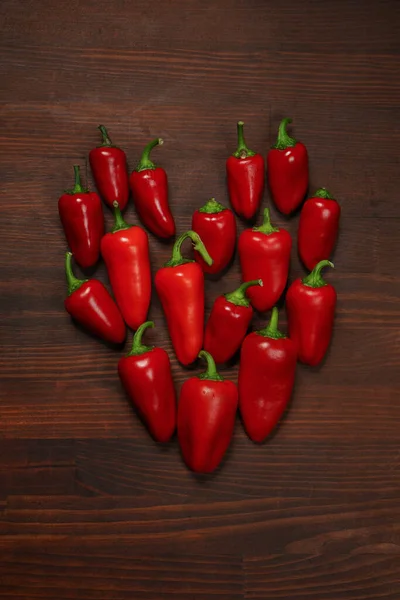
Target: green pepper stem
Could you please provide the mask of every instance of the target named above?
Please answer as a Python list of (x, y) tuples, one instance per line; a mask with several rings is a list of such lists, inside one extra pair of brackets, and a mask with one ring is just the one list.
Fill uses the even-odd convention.
[(256, 152), (254, 152), (248, 148), (245, 141), (243, 128), (245, 123), (242, 121), (237, 121), (237, 133), (238, 145), (236, 150), (233, 154), (236, 158), (241, 159), (254, 156)]
[(109, 147), (113, 146), (112, 142), (108, 134), (107, 130), (104, 125), (99, 125), (98, 128), (100, 131), (102, 135), (102, 141), (101, 146)]
[(307, 286), (314, 288), (318, 288), (327, 285), (322, 276), (321, 272), (323, 268), (329, 266), (334, 269), (334, 264), (328, 260), (323, 260), (318, 263), (310, 273), (304, 279), (303, 277), (302, 283)]
[(149, 169), (152, 170), (156, 169), (156, 165), (150, 160), (150, 153), (155, 146), (161, 145), (165, 142), (160, 138), (156, 138), (148, 143), (144, 149), (142, 155), (136, 169), (137, 173), (138, 172)]
[(252, 280), (244, 283), (242, 285), (232, 292), (225, 294), (225, 299), (229, 302), (234, 304), (234, 305), (246, 307), (250, 306), (250, 302), (246, 296), (246, 293), (249, 287), (254, 286), (263, 286), (263, 283), (261, 279), (256, 280)]
[(212, 198), (206, 202), (202, 207), (198, 209), (198, 212), (202, 213), (211, 214), (219, 213), (227, 209), (221, 204), (214, 199), (216, 198)]
[(66, 193), (71, 195), (83, 193), (87, 193), (88, 189), (82, 187), (81, 182), (80, 173), (80, 169), (79, 165), (75, 165), (73, 166), (74, 172), (74, 187), (70, 190), (66, 190)]
[(205, 372), (198, 375), (198, 378), (204, 380), (223, 381), (223, 377), (218, 373), (215, 362), (211, 354), (204, 350), (201, 350), (197, 357), (206, 359), (207, 364), (207, 368)]
[(314, 195), (314, 197), (325, 199), (334, 199), (333, 197), (326, 188), (319, 188)]
[(279, 228), (272, 226), (270, 218), (270, 212), (269, 208), (265, 208), (263, 212), (263, 221), (262, 225), (258, 227), (254, 227), (253, 230), (259, 232), (269, 235), (275, 232), (279, 232)]
[(272, 148), (280, 150), (284, 150), (288, 147), (293, 147), (297, 144), (297, 140), (289, 136), (286, 130), (287, 125), (292, 122), (292, 118), (284, 118), (281, 122), (279, 126), (277, 140), (275, 144)]
[(136, 331), (133, 337), (133, 341), (131, 351), (125, 356), (128, 357), (133, 356), (137, 356), (150, 351), (154, 349), (154, 346), (147, 346), (142, 343), (142, 338), (143, 334), (147, 328), (153, 328), (155, 323), (151, 321), (147, 321), (140, 325)]
[(268, 324), (265, 328), (258, 331), (256, 333), (264, 337), (268, 337), (274, 339), (282, 339), (287, 337), (278, 330), (278, 326), (279, 314), (277, 307), (273, 307), (271, 316), (270, 320)]
[(184, 258), (181, 253), (181, 247), (183, 242), (188, 238), (192, 240), (195, 250), (198, 251), (201, 256), (208, 266), (213, 265), (213, 261), (203, 243), (200, 237), (195, 231), (189, 230), (179, 236), (175, 242), (173, 247), (171, 259), (164, 265), (170, 268), (176, 266), (190, 262), (195, 262), (192, 260)]
[(117, 201), (113, 201), (114, 213), (114, 226), (111, 233), (115, 233), (121, 230), (126, 230), (133, 226), (129, 224), (123, 219), (123, 217)]
[(85, 283), (89, 280), (83, 280), (76, 278), (72, 270), (72, 252), (67, 252), (65, 256), (65, 271), (68, 289), (68, 296), (72, 294), (77, 290)]

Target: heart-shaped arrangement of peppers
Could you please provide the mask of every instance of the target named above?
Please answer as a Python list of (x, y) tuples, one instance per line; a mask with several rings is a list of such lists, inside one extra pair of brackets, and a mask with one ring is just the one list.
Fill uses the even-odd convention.
[[(288, 231), (271, 225), (269, 209), (265, 207), (262, 225), (244, 230), (239, 238), (238, 247), (243, 284), (236, 290), (217, 298), (204, 328), (204, 273), (220, 273), (231, 261), (236, 245), (236, 223), (233, 211), (212, 199), (193, 214), (192, 229), (178, 236), (172, 248), (171, 258), (156, 274), (154, 283), (164, 312), (174, 352), (181, 365), (188, 366), (199, 357), (206, 361), (206, 371), (185, 381), (177, 404), (169, 357), (165, 349), (143, 345), (142, 338), (146, 329), (155, 325), (147, 319), (151, 296), (151, 278), (148, 235), (142, 227), (126, 223), (121, 212), (126, 207), (131, 190), (136, 211), (143, 225), (158, 238), (169, 239), (175, 235), (175, 225), (168, 201), (167, 173), (151, 161), (150, 152), (163, 141), (156, 138), (146, 146), (137, 167), (129, 177), (125, 152), (112, 143), (104, 126), (100, 125), (102, 144), (90, 152), (89, 159), (97, 189), (104, 202), (114, 211), (115, 223), (113, 230), (105, 234), (102, 204), (99, 195), (82, 188), (79, 167), (75, 166), (75, 187), (59, 198), (59, 213), (70, 250), (66, 255), (66, 274), (68, 290), (65, 306), (68, 313), (91, 333), (113, 344), (122, 344), (126, 336), (126, 325), (135, 331), (131, 351), (119, 361), (118, 372), (126, 392), (154, 439), (164, 443), (170, 440), (176, 429), (184, 461), (192, 471), (210, 473), (219, 465), (231, 441), (238, 408), (246, 432), (253, 442), (263, 442), (280, 420), (292, 395), (297, 360), (314, 367), (322, 361), (331, 340), (336, 302), (336, 290), (321, 277), (322, 268), (333, 265), (329, 260), (336, 242), (341, 208), (324, 187), (307, 199), (301, 210), (298, 234), (298, 252), (310, 274), (291, 283), (286, 295), (289, 336), (279, 331), (277, 303), (284, 291), (288, 279), (292, 241)], [(287, 126), (292, 120), (287, 118), (280, 123), (276, 144), (267, 153), (267, 176), (272, 199), (280, 212), (288, 216), (302, 204), (308, 189), (308, 156), (306, 146), (288, 135)], [(225, 162), (230, 203), (236, 214), (247, 221), (255, 216), (262, 202), (266, 170), (263, 156), (250, 150), (245, 143), (242, 121), (237, 123), (238, 148)], [(98, 279), (80, 280), (72, 274), (72, 256), (81, 267), (88, 268), (96, 264), (101, 254), (105, 262), (114, 298)], [(238, 386), (220, 376), (215, 364), (228, 362), (240, 350)], [(272, 309), (270, 321), (263, 329), (248, 334), (254, 309), (263, 312)], [(195, 261), (182, 256), (182, 244), (187, 238), (193, 242)]]

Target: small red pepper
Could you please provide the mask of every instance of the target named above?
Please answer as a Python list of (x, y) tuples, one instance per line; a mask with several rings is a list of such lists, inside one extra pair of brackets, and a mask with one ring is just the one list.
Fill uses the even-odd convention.
[(248, 220), (253, 218), (260, 206), (262, 199), (265, 182), (265, 166), (263, 156), (249, 149), (245, 142), (243, 130), (244, 123), (240, 120), (237, 124), (238, 148), (226, 161), (227, 178), (228, 190), (231, 204), (236, 213), (240, 216)]
[(68, 290), (68, 295), (64, 303), (66, 311), (78, 322), (85, 328), (93, 334), (110, 343), (119, 344), (123, 342), (125, 338), (126, 332), (125, 324), (116, 304), (103, 284), (98, 279), (80, 280), (75, 277), (72, 271), (71, 261), (72, 253), (68, 252), (66, 254), (65, 267)]
[(212, 260), (198, 234), (193, 231), (188, 231), (180, 236), (176, 241), (173, 248), (171, 259), (155, 275), (155, 285), (166, 317), (168, 329), (177, 358), (184, 365), (188, 365), (196, 359), (203, 343), (204, 311), (204, 276), (201, 267), (193, 260), (183, 258), (181, 254), (181, 245), (188, 237), (192, 240), (194, 247), (208, 264), (212, 264)]
[(181, 389), (178, 407), (178, 438), (184, 460), (187, 466), (192, 470), (199, 473), (210, 473), (218, 467), (230, 443), (233, 433), (238, 402), (238, 394), (236, 386), (233, 382), (225, 380), (218, 374), (213, 358), (208, 352), (202, 351), (198, 355), (207, 361), (207, 371), (197, 376), (186, 380)]
[(297, 347), (298, 357), (301, 362), (313, 366), (318, 365), (324, 357), (329, 346), (332, 334), (337, 295), (333, 286), (325, 282), (321, 275), (321, 270), (326, 266), (334, 266), (329, 260), (322, 260), (316, 265), (311, 273), (302, 280), (298, 279), (294, 281), (288, 290), (286, 298), (286, 305), (288, 320), (288, 326), (290, 335)]
[(156, 138), (149, 143), (145, 148), (137, 167), (130, 175), (130, 185), (136, 210), (142, 223), (155, 235), (166, 240), (175, 234), (175, 225), (168, 201), (168, 183), (166, 171), (162, 168), (157, 166), (150, 160), (149, 156), (151, 151), (155, 146), (163, 144), (162, 138)]
[(148, 237), (146, 232), (139, 226), (130, 225), (123, 220), (117, 201), (114, 205), (115, 226), (112, 231), (106, 234), (101, 241), (101, 252), (107, 268), (109, 278), (114, 295), (125, 321), (129, 327), (135, 330), (146, 320), (151, 296), (151, 278)]
[(76, 260), (82, 268), (87, 268), (93, 266), (98, 260), (100, 252), (100, 245), (101, 239), (104, 233), (104, 220), (101, 201), (98, 195), (83, 188), (81, 184), (79, 166), (74, 165), (75, 179), (75, 184), (73, 189), (65, 192), (59, 199), (58, 204), (59, 214), (68, 244), (72, 251)]
[(289, 118), (284, 118), (280, 124), (276, 143), (269, 151), (267, 157), (267, 168), (269, 184), (270, 189), (273, 200), (279, 211), (287, 215), (293, 212), (300, 204), (303, 200), (307, 191), (309, 174), (308, 173), (308, 155), (307, 150), (304, 144), (289, 136), (286, 131), (286, 125), (293, 121)]
[(212, 198), (203, 206), (194, 212), (192, 219), (192, 230), (196, 232), (201, 238), (213, 260), (213, 264), (210, 266), (204, 261), (198, 252), (194, 253), (195, 259), (201, 266), (205, 272), (215, 274), (221, 271), (229, 264), (234, 252), (236, 240), (236, 223), (234, 215), (230, 209), (226, 208)]
[(221, 363), (226, 362), (231, 359), (238, 350), (247, 333), (248, 328), (254, 313), (249, 301), (246, 296), (248, 289), (252, 286), (263, 286), (262, 280), (253, 280), (242, 284), (239, 288), (234, 291), (218, 297), (214, 303), (208, 320), (206, 325), (204, 341), (204, 349), (211, 354), (217, 363)]
[(142, 344), (142, 335), (147, 328), (154, 327), (154, 323), (150, 321), (144, 323), (139, 327), (134, 335), (132, 349), (126, 356), (121, 358), (118, 364), (118, 374), (129, 397), (154, 439), (160, 442), (167, 442), (173, 435), (176, 424), (176, 396), (172, 378), (170, 361), (167, 352), (159, 347), (150, 347)]
[(245, 430), (253, 442), (262, 442), (273, 430), (281, 418), (290, 399), (294, 384), (297, 358), (296, 347), (293, 341), (278, 330), (278, 310), (275, 306), (272, 311), (271, 320), (266, 328), (249, 334), (245, 339), (242, 346), (238, 380), (239, 394), (239, 407)]
[(112, 144), (106, 129), (102, 124), (97, 128), (101, 131), (102, 137), (102, 145), (91, 150), (89, 154), (89, 159), (93, 175), (98, 191), (107, 205), (112, 209), (114, 201), (118, 202), (120, 209), (124, 210), (128, 202), (129, 194), (129, 187), (126, 154), (122, 149)]
[(307, 199), (301, 211), (299, 223), (298, 238), (298, 249), (300, 257), (305, 266), (311, 271), (319, 261), (329, 259), (334, 248), (336, 241), (338, 232), (341, 208), (325, 188), (321, 188), (311, 198)]
[(290, 235), (285, 229), (273, 227), (270, 221), (269, 209), (264, 209), (264, 220), (261, 226), (243, 231), (239, 238), (239, 255), (243, 281), (258, 279), (263, 280), (263, 287), (254, 287), (248, 290), (248, 296), (252, 304), (257, 310), (262, 312), (271, 309), (277, 302), (284, 290), (288, 276), (292, 241)]

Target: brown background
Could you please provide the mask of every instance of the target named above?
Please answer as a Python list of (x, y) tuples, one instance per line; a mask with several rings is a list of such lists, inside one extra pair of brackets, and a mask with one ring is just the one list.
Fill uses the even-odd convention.
[[(400, 595), (400, 463), (399, 224), (399, 1), (177, 1), (173, 2), (2, 0), (1, 122), (1, 298), (0, 509), (0, 597), (14, 599), (197, 599), (398, 599)], [(221, 469), (212, 477), (195, 477), (183, 467), (176, 442), (164, 448), (153, 443), (131, 409), (115, 373), (120, 354), (77, 329), (62, 308), (65, 294), (63, 255), (66, 247), (57, 212), (57, 196), (72, 183), (72, 164), (79, 163), (87, 173), (87, 154), (99, 141), (96, 125), (105, 123), (113, 140), (125, 149), (132, 169), (146, 141), (160, 135), (166, 142), (153, 156), (168, 171), (172, 203), (179, 232), (189, 228), (193, 210), (211, 196), (227, 203), (224, 160), (235, 148), (235, 122), (244, 119), (249, 147), (266, 153), (282, 116), (293, 116), (292, 133), (309, 147), (311, 189), (324, 185), (339, 199), (344, 214), (335, 260), (336, 270), (326, 275), (337, 288), (339, 300), (333, 344), (324, 365), (318, 369), (299, 368), (293, 404), (281, 427), (267, 444), (256, 447), (246, 438), (238, 421), (233, 444)], [(237, 262), (222, 281), (206, 282), (207, 312), (217, 295), (239, 284)], [(172, 351), (156, 297), (149, 311), (157, 326), (145, 339)], [(171, 248), (151, 238), (152, 271), (164, 264)], [(287, 222), (273, 210), (274, 221), (296, 234), (298, 216)], [(173, 363), (177, 388), (189, 373)], [(303, 273), (293, 249), (291, 279)], [(126, 218), (137, 223), (131, 204)], [(103, 264), (95, 274), (105, 280)], [(112, 216), (105, 209), (108, 228)], [(224, 373), (236, 378), (236, 369)]]

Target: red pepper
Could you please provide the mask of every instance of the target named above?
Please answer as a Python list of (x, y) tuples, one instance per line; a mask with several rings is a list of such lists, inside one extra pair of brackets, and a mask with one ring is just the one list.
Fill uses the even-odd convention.
[(291, 396), (294, 384), (297, 356), (296, 347), (293, 341), (278, 330), (278, 309), (274, 306), (270, 322), (266, 328), (248, 335), (245, 339), (242, 346), (238, 381), (239, 393), (239, 407), (245, 429), (250, 439), (256, 442), (262, 442), (273, 430), (282, 416), (287, 406)]
[(194, 260), (184, 259), (181, 254), (181, 246), (185, 239), (190, 238), (194, 244), (194, 247), (208, 264), (212, 264), (212, 260), (198, 234), (192, 231), (188, 231), (180, 236), (175, 242), (170, 261), (155, 274), (155, 285), (166, 317), (168, 329), (177, 358), (184, 365), (188, 365), (196, 359), (203, 343), (204, 311), (204, 277), (202, 269)]
[(102, 145), (91, 150), (89, 154), (89, 159), (93, 175), (98, 191), (107, 205), (112, 209), (114, 201), (118, 202), (120, 209), (124, 210), (128, 202), (129, 194), (129, 187), (126, 154), (122, 149), (113, 145), (109, 137), (106, 128), (102, 125), (98, 125), (102, 135)]
[(207, 361), (207, 368), (206, 372), (185, 381), (181, 389), (178, 407), (178, 438), (184, 460), (188, 467), (195, 472), (204, 473), (209, 473), (215, 470), (220, 463), (230, 443), (233, 433), (238, 402), (238, 394), (236, 386), (233, 382), (225, 380), (218, 374), (212, 357), (208, 352), (202, 351), (198, 355)]
[(263, 280), (263, 287), (248, 289), (248, 296), (252, 304), (257, 310), (262, 312), (271, 309), (277, 302), (284, 290), (287, 280), (289, 269), (292, 240), (290, 234), (284, 229), (271, 226), (269, 209), (264, 209), (264, 220), (261, 226), (243, 231), (239, 238), (239, 255), (243, 281), (258, 279)]
[(319, 261), (329, 259), (334, 248), (336, 241), (338, 232), (340, 215), (341, 210), (339, 205), (333, 198), (325, 188), (321, 188), (310, 198), (305, 203), (301, 211), (299, 224), (298, 239), (298, 249), (300, 257), (306, 267), (311, 271)]
[(326, 266), (334, 266), (329, 260), (322, 260), (316, 265), (311, 273), (302, 280), (298, 279), (294, 281), (287, 292), (286, 303), (289, 333), (297, 347), (299, 361), (314, 367), (321, 362), (325, 355), (331, 340), (337, 296), (334, 287), (324, 281), (321, 275), (321, 270)]
[(85, 328), (93, 334), (110, 343), (119, 344), (123, 342), (125, 338), (126, 330), (124, 322), (116, 304), (105, 287), (100, 281), (95, 279), (85, 280), (80, 280), (75, 277), (72, 271), (71, 262), (72, 253), (66, 252), (66, 258), (65, 267), (68, 289), (68, 296), (64, 302), (66, 311), (78, 322)]
[(96, 193), (90, 192), (81, 186), (79, 166), (74, 165), (75, 179), (75, 184), (73, 189), (67, 191), (59, 198), (58, 205), (60, 217), (68, 244), (72, 251), (77, 262), (84, 268), (91, 267), (97, 262), (100, 252), (100, 242), (104, 232), (104, 221), (101, 202), (99, 197)]
[(213, 264), (210, 266), (204, 261), (199, 253), (195, 252), (195, 259), (201, 266), (205, 272), (215, 274), (224, 269), (229, 263), (232, 258), (234, 252), (236, 239), (236, 223), (234, 215), (231, 210), (226, 208), (212, 198), (202, 207), (194, 212), (192, 219), (192, 230), (196, 232), (201, 238), (213, 260)]
[(243, 132), (244, 123), (240, 120), (237, 124), (238, 146), (236, 151), (226, 160), (227, 180), (230, 201), (233, 208), (238, 215), (246, 219), (252, 219), (256, 213), (261, 203), (262, 199), (265, 182), (265, 166), (263, 156), (249, 149), (246, 145)]
[(253, 316), (253, 310), (246, 296), (249, 287), (254, 286), (263, 286), (262, 280), (253, 280), (242, 284), (239, 288), (234, 291), (218, 297), (214, 303), (205, 330), (204, 349), (209, 352), (217, 363), (221, 363), (226, 362), (231, 359), (238, 350), (247, 333), (248, 328)]
[(155, 146), (163, 144), (163, 140), (160, 137), (150, 142), (145, 148), (141, 157), (139, 164), (130, 176), (130, 185), (136, 210), (142, 223), (155, 235), (166, 240), (175, 234), (175, 225), (168, 201), (168, 184), (167, 175), (164, 169), (155, 165), (149, 158), (150, 152)]
[(151, 296), (151, 280), (148, 235), (141, 227), (129, 225), (124, 221), (117, 203), (115, 201), (114, 206), (115, 228), (103, 237), (101, 244), (101, 252), (107, 267), (109, 278), (114, 295), (125, 321), (129, 327), (135, 330), (146, 320)]
[(123, 385), (133, 404), (139, 413), (154, 439), (160, 442), (167, 442), (173, 435), (176, 424), (176, 397), (168, 354), (164, 349), (157, 347), (150, 347), (142, 344), (142, 334), (149, 327), (154, 327), (154, 323), (149, 321), (144, 323), (139, 327), (134, 335), (132, 349), (126, 356), (121, 358), (118, 364), (118, 372)]
[(270, 191), (275, 204), (279, 211), (287, 215), (293, 212), (300, 204), (304, 198), (308, 187), (308, 155), (307, 150), (304, 144), (289, 136), (286, 131), (287, 124), (293, 121), (289, 118), (284, 118), (280, 124), (276, 143), (269, 151), (267, 157), (267, 168)]

